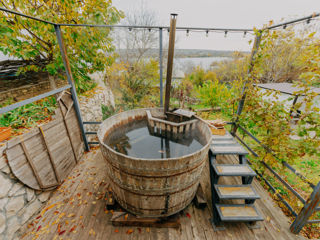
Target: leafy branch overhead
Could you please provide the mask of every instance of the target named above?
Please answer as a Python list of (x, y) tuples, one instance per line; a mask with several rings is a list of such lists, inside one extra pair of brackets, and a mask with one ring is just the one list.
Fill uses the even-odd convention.
[[(54, 26), (0, 11), (0, 33), (2, 37), (0, 41), (0, 51), (8, 56), (23, 60), (31, 60), (33, 64), (23, 68), (22, 71), (46, 71), (53, 76), (61, 73), (64, 68), (60, 52), (55, 33)], [(114, 61), (114, 48), (110, 34), (110, 30), (105, 28), (95, 28), (63, 27), (62, 32), (73, 74), (77, 87), (78, 91), (82, 92), (91, 88), (94, 84), (87, 74), (99, 71), (103, 71), (106, 66), (110, 66)], [(58, 0), (41, 0), (37, 1), (21, 0), (1, 0), (0, 5), (5, 8), (53, 22), (58, 23), (91, 24), (116, 24), (123, 17), (123, 13), (112, 6), (112, 2), (107, 0), (70, 1)]]

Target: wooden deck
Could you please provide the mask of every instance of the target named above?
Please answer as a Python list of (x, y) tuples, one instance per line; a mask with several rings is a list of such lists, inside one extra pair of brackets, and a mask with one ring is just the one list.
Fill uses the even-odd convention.
[[(257, 209), (261, 212), (266, 220), (260, 223), (260, 229), (250, 230), (245, 224), (241, 223), (226, 224), (226, 230), (217, 232), (214, 231), (209, 220), (211, 217), (211, 205), (203, 210), (195, 208), (194, 204), (190, 204), (185, 210), (180, 213), (181, 229), (164, 228), (114, 227), (109, 221), (112, 215), (112, 211), (105, 211), (105, 202), (104, 195), (107, 190), (108, 186), (106, 179), (106, 170), (105, 164), (99, 149), (86, 154), (74, 169), (72, 173), (55, 193), (47, 204), (39, 214), (22, 229), (21, 239), (98, 239), (181, 239), (185, 240), (190, 239), (216, 239), (220, 240), (227, 239), (247, 240), (256, 239), (276, 240), (285, 239), (304, 239), (303, 237), (292, 234), (289, 230), (289, 220), (276, 205), (256, 179), (253, 184), (262, 199), (256, 202)], [(201, 183), (205, 192), (208, 202), (210, 202), (210, 196), (209, 173), (208, 168), (205, 168)], [(225, 163), (231, 163), (236, 161), (235, 157), (218, 156), (218, 162)], [(240, 184), (240, 179), (222, 178), (221, 184), (231, 183), (236, 184)]]

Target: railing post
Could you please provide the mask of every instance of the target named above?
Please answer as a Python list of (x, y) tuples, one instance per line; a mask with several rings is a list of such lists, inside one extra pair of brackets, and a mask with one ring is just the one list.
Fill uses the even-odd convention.
[(307, 222), (309, 217), (316, 211), (316, 209), (320, 202), (320, 181), (315, 187), (312, 193), (304, 206), (290, 227), (291, 232), (295, 234), (298, 234)]
[(160, 107), (163, 107), (163, 65), (162, 67), (163, 61), (163, 54), (162, 50), (163, 46), (163, 29), (161, 28), (159, 28), (159, 65), (160, 83)]
[(79, 124), (81, 132), (84, 142), (86, 151), (89, 151), (90, 149), (85, 133), (84, 127), (83, 123), (79, 106), (79, 104), (75, 87), (73, 79), (69, 61), (67, 55), (66, 49), (64, 43), (61, 32), (61, 29), (59, 25), (55, 24), (54, 26), (61, 53), (67, 77), (68, 83), (72, 86), (71, 89), (72, 98), (74, 102), (74, 105)]
[[(255, 56), (259, 48), (259, 47), (261, 40), (262, 34), (262, 30), (261, 30), (256, 34), (252, 50), (251, 52), (250, 61), (247, 73), (249, 79), (254, 65)], [(236, 119), (233, 124), (233, 125), (231, 132), (233, 136), (236, 132), (238, 127), (237, 128), (237, 123), (242, 112), (244, 104), (246, 98), (246, 94), (247, 84), (248, 80), (246, 80), (243, 86), (242, 92), (241, 94), (242, 96), (239, 102), (236, 115), (237, 115)]]

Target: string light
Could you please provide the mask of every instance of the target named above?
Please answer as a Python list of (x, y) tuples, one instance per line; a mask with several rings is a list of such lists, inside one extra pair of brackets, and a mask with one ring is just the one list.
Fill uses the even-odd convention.
[(224, 36), (226, 39), (228, 31), (225, 31), (225, 34)]
[(151, 28), (149, 28), (148, 31), (151, 32)]
[(129, 31), (132, 31), (132, 28), (129, 28)]
[(311, 19), (312, 18), (308, 18), (306, 22), (308, 25), (310, 23)]
[(189, 37), (189, 29), (187, 29), (186, 32), (186, 36)]
[(209, 35), (209, 30), (206, 30), (206, 37), (210, 36)]
[(247, 33), (247, 31), (244, 31), (243, 38), (245, 38)]
[(284, 24), (283, 29), (286, 29), (287, 27), (287, 25), (285, 25)]

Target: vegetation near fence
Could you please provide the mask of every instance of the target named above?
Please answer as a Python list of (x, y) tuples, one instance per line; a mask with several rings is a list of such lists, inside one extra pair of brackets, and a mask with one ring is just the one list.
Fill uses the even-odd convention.
[[(2, 37), (0, 41), (0, 51), (6, 55), (23, 60), (31, 60), (33, 64), (28, 65), (21, 69), (21, 71), (45, 71), (52, 75), (58, 75), (64, 68), (56, 36), (54, 26), (1, 11), (0, 14), (0, 32)], [(98, 71), (103, 71), (106, 66), (111, 66), (114, 60), (112, 38), (109, 36), (110, 30), (105, 28), (76, 28), (64, 27), (63, 34), (65, 43), (68, 47), (67, 51), (73, 74), (78, 92), (86, 91), (94, 87), (95, 83), (89, 78), (88, 74)], [(123, 17), (123, 13), (112, 6), (111, 1), (103, 0), (90, 0), (85, 2), (85, 4), (81, 1), (55, 1), (51, 0), (47, 1), (9, 0), (1, 1), (2, 7), (32, 16), (36, 16), (44, 20), (60, 23), (68, 23), (79, 24), (83, 23), (100, 24), (115, 24)]]
[[(261, 45), (256, 57), (253, 70), (248, 79), (246, 77), (248, 62), (247, 57), (237, 58), (230, 62), (222, 62), (213, 70), (207, 72), (197, 66), (191, 74), (187, 74), (176, 91), (185, 96), (200, 98), (200, 105), (186, 105), (193, 108), (221, 107), (221, 113), (204, 113), (202, 117), (213, 118), (222, 118), (228, 121), (234, 121), (236, 106), (240, 98), (244, 81), (248, 82), (246, 92), (247, 96), (243, 112), (240, 116), (239, 123), (261, 141), (262, 147), (249, 138), (244, 139), (260, 157), (249, 156), (251, 161), (256, 169), (269, 180), (298, 213), (303, 204), (289, 191), (273, 177), (261, 162), (263, 161), (267, 163), (301, 194), (306, 200), (312, 191), (312, 189), (307, 182), (302, 180), (283, 166), (283, 161), (290, 164), (315, 185), (320, 181), (320, 150), (320, 111), (319, 106), (315, 104), (315, 98), (317, 94), (311, 91), (312, 87), (319, 86), (320, 80), (319, 38), (314, 32), (306, 31), (296, 33), (291, 29), (263, 32)], [(301, 96), (302, 101), (297, 103), (291, 108), (286, 107), (285, 101), (279, 101), (280, 92), (268, 91), (263, 92), (253, 84), (263, 82), (293, 82), (300, 90), (294, 94)], [(310, 237), (319, 237), (319, 226), (315, 225), (314, 230), (306, 233)], [(320, 219), (320, 214), (316, 213), (315, 219)], [(267, 100), (270, 95), (274, 96), (271, 100)], [(294, 96), (286, 102), (293, 101)], [(297, 120), (292, 118), (298, 114)], [(245, 136), (243, 130), (238, 130)]]
[[(0, 115), (0, 126), (5, 127), (9, 127), (9, 126), (13, 129), (15, 133), (20, 133), (22, 129), (30, 128), (40, 123), (51, 120), (52, 115), (54, 115), (56, 107), (57, 106), (55, 97), (49, 97), (44, 99), (43, 99), (36, 102), (32, 103), (26, 105), (9, 112)], [(14, 100), (8, 99), (4, 104), (0, 105), (0, 108), (10, 104)]]

